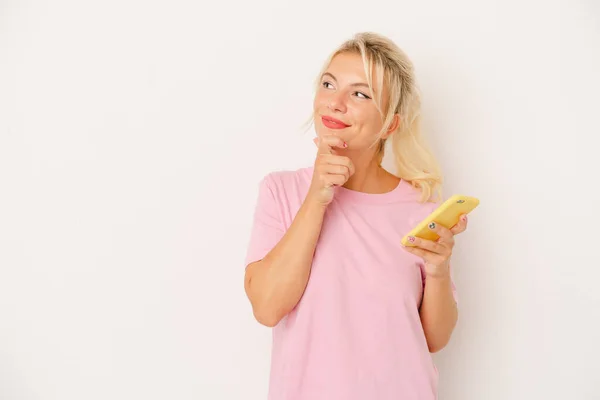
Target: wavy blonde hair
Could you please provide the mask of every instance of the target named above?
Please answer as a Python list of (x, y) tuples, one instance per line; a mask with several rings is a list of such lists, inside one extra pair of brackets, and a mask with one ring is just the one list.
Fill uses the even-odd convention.
[[(383, 159), (386, 141), (391, 138), (397, 176), (421, 191), (421, 202), (436, 201), (442, 198), (442, 174), (438, 163), (422, 136), (421, 127), (421, 99), (419, 89), (416, 82), (413, 64), (405, 52), (396, 45), (393, 41), (382, 35), (370, 32), (362, 32), (356, 34), (350, 39), (341, 44), (327, 59), (318, 76), (315, 85), (318, 90), (322, 76), (335, 56), (341, 53), (351, 53), (358, 54), (362, 57), (369, 87), (375, 95), (374, 100), (384, 122), (383, 126), (374, 144), (380, 146), (377, 153), (379, 164)], [(400, 125), (387, 139), (382, 138), (392, 122), (396, 112), (400, 117)], [(376, 88), (381, 89), (385, 85), (388, 90), (388, 99), (382, 99), (382, 90), (373, 90), (372, 76), (377, 77)], [(382, 110), (383, 101), (387, 100), (387, 110)]]

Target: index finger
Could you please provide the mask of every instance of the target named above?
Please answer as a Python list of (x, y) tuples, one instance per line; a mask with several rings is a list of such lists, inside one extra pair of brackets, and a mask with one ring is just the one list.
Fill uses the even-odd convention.
[(333, 147), (343, 148), (347, 148), (347, 144), (340, 138), (336, 136), (332, 135), (326, 135), (319, 138), (318, 150), (319, 154), (333, 154)]
[(453, 243), (453, 233), (447, 228), (435, 222), (431, 222), (428, 226), (431, 230), (435, 232), (440, 238), (440, 241)]

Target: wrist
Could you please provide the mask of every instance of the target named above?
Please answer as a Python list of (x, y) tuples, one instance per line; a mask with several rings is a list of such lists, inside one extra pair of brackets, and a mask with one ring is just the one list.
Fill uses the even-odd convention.
[(314, 215), (323, 216), (327, 208), (327, 204), (322, 203), (309, 197), (307, 197), (304, 201), (301, 208), (306, 213), (310, 215)]
[(324, 212), (327, 208), (328, 206), (329, 205), (318, 200), (313, 196), (309, 194), (305, 199), (302, 206), (306, 209), (312, 212)]
[(434, 282), (438, 284), (450, 284), (451, 280), (451, 277), (449, 271), (445, 271), (447, 272), (439, 272), (426, 274), (426, 281)]

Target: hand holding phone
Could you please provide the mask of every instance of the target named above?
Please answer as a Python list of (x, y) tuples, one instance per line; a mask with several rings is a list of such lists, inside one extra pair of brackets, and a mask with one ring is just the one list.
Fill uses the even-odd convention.
[(402, 238), (401, 243), (405, 246), (413, 247), (413, 245), (408, 238), (412, 236), (434, 241), (440, 238), (435, 232), (427, 227), (432, 222), (450, 229), (459, 222), (460, 215), (469, 213), (479, 205), (479, 199), (470, 196), (460, 195), (453, 195), (423, 220), (413, 229)]

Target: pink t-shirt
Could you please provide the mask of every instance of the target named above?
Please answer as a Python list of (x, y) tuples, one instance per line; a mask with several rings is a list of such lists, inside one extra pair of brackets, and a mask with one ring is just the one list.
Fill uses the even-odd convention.
[[(273, 328), (272, 359), (268, 400), (437, 400), (438, 374), (427, 345), (419, 315), (425, 280), (422, 259), (405, 251), (400, 243), (401, 238), (436, 207), (436, 203), (418, 203), (419, 192), (402, 179), (396, 189), (384, 194), (369, 194), (338, 187), (332, 202), (328, 207), (313, 260), (310, 278), (303, 296), (297, 306)], [(309, 167), (293, 171), (279, 171), (268, 174), (261, 182), (249, 247), (245, 265), (263, 258), (279, 241), (292, 222), (308, 191), (313, 169)]]

